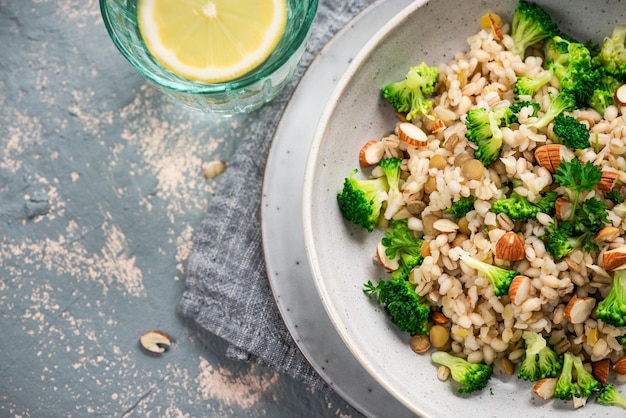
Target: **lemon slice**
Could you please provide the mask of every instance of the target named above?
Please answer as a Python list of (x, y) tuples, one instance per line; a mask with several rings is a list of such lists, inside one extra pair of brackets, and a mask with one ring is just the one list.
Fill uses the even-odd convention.
[(252, 70), (264, 61), (275, 48), (284, 31), (287, 17), (286, 0), (140, 0), (138, 4), (138, 16), (139, 30), (148, 49), (160, 64), (172, 72), (184, 78), (206, 82), (221, 82), (236, 78)]

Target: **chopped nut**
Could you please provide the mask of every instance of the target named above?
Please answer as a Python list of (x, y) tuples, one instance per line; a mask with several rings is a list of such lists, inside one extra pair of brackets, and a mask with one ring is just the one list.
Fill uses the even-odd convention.
[(449, 320), (445, 315), (440, 312), (433, 312), (431, 316), (431, 318), (435, 324), (443, 325), (448, 323), (450, 321)]
[(495, 246), (495, 256), (499, 259), (509, 261), (519, 261), (525, 259), (525, 253), (524, 244), (517, 233), (510, 231), (501, 236)]
[[(491, 28), (494, 34), (494, 37), (499, 40), (501, 41), (505, 38), (504, 37), (500, 28), (497, 20), (501, 20), (496, 14), (494, 18), (494, 15), (491, 13), (489, 13), (488, 16)], [(496, 17), (498, 18), (496, 21)]]
[(436, 119), (434, 122), (432, 127), (431, 130), (433, 133), (437, 133), (443, 131), (446, 127), (445, 123), (440, 119)]
[(535, 157), (538, 163), (552, 173), (555, 173), (558, 166), (562, 160), (571, 161), (575, 156), (573, 152), (565, 146), (560, 144), (549, 144), (538, 147), (535, 151)]
[(557, 219), (561, 221), (566, 220), (570, 218), (573, 210), (573, 204), (566, 199), (560, 197), (555, 200), (555, 212)]
[(417, 146), (422, 146), (427, 145), (428, 141), (427, 135), (417, 126), (412, 123), (408, 122), (403, 122), (398, 125), (398, 137), (403, 141), (410, 145)]
[(378, 164), (384, 156), (385, 152), (385, 147), (382, 141), (376, 140), (371, 140), (364, 145), (361, 149), (359, 153), (359, 163), (361, 167), (367, 167)]
[(592, 375), (599, 381), (604, 385), (607, 381), (609, 373), (610, 359), (604, 359), (592, 363)]
[(140, 343), (143, 348), (148, 351), (154, 353), (164, 353), (171, 344), (171, 339), (165, 334), (159, 331), (155, 330), (151, 330), (146, 332), (140, 336)]
[(579, 397), (573, 396), (572, 401), (573, 399), (573, 405), (575, 409), (578, 409), (586, 405), (586, 404), (588, 397), (584, 396), (583, 397)]
[(579, 298), (574, 294), (565, 308), (564, 315), (569, 322), (573, 324), (581, 324), (585, 322), (590, 316), (592, 311), (595, 306), (596, 300), (592, 297), (587, 297)]
[(433, 228), (438, 231), (442, 233), (452, 233), (456, 232), (459, 228), (458, 224), (451, 220), (447, 219), (439, 219), (433, 223)]
[(558, 379), (555, 377), (550, 377), (548, 378), (544, 378), (540, 380), (534, 385), (533, 389), (533, 393), (539, 397), (545, 400), (550, 399), (554, 396), (556, 385)]
[(598, 184), (598, 189), (605, 191), (611, 191), (617, 179), (618, 175), (617, 171), (612, 170), (608, 170), (604, 169), (602, 172), (601, 180)]
[(614, 363), (613, 368), (614, 371), (618, 374), (622, 375), (626, 374), (626, 356), (625, 356), (623, 357), (622, 357)]
[(604, 251), (603, 258), (603, 268), (607, 271), (612, 271), (618, 269), (626, 264), (626, 244), (619, 247), (605, 252)]
[(616, 90), (614, 95), (614, 99), (617, 105), (622, 106), (626, 106), (626, 84), (623, 84)]
[(399, 267), (399, 259), (396, 253), (396, 257), (392, 259), (386, 253), (386, 247), (380, 241), (376, 248), (376, 257), (378, 261), (385, 270), (389, 272), (397, 270)]
[(597, 243), (608, 243), (614, 241), (620, 234), (619, 228), (612, 226), (607, 226), (603, 228), (595, 235), (594, 240)]
[(514, 305), (519, 306), (528, 298), (532, 284), (532, 283), (529, 277), (521, 275), (514, 277), (509, 288), (508, 293), (509, 297), (511, 301)]

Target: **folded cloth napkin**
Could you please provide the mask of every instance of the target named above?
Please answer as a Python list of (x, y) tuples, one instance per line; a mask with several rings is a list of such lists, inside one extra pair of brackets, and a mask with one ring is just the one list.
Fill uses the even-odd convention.
[(270, 143), (282, 113), (295, 86), (314, 56), (333, 34), (373, 0), (321, 0), (311, 31), (305, 54), (290, 85), (273, 101), (258, 110), (248, 137), (243, 140), (224, 174), (219, 179), (215, 196), (210, 201), (206, 218), (196, 232), (194, 245), (188, 261), (186, 287), (180, 305), (181, 313), (203, 329), (225, 339), (231, 345), (226, 352), (229, 357), (258, 363), (295, 378), (318, 390), (329, 390), (326, 385), (302, 355), (285, 326), (271, 293), (266, 273), (262, 250), (259, 211), (264, 170)]

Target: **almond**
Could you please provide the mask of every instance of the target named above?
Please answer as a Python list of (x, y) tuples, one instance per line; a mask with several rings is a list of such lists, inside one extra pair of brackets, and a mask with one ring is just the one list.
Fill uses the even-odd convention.
[(619, 374), (622, 375), (626, 374), (626, 356), (625, 356), (623, 357), (622, 357), (614, 363), (613, 368), (614, 371)]
[(608, 192), (612, 190), (618, 176), (617, 172), (613, 170), (609, 170), (603, 169), (601, 179), (597, 186), (600, 190)]
[(493, 14), (489, 13), (488, 16), (491, 28), (493, 32), (495, 38), (501, 41), (505, 38), (504, 37), (500, 28)]
[(376, 248), (376, 257), (381, 266), (387, 271), (390, 272), (397, 270), (399, 267), (399, 258), (396, 253), (396, 257), (392, 259), (386, 253), (386, 247), (380, 241)]
[(399, 139), (410, 145), (417, 146), (423, 146), (428, 144), (428, 138), (422, 129), (412, 123), (408, 122), (403, 122), (398, 125), (397, 132)]
[(538, 163), (552, 173), (555, 173), (558, 166), (562, 160), (569, 161), (575, 157), (574, 153), (570, 149), (563, 145), (559, 144), (549, 144), (538, 147), (535, 151), (535, 158)]
[(573, 210), (573, 204), (566, 199), (561, 197), (558, 197), (555, 202), (555, 212), (557, 219), (561, 221), (566, 220), (570, 218)]
[(617, 88), (614, 94), (614, 99), (617, 105), (620, 106), (626, 106), (626, 84), (622, 84), (618, 89)]
[(458, 224), (452, 221), (452, 220), (447, 219), (443, 218), (445, 219), (440, 219), (436, 220), (433, 224), (433, 228), (438, 231), (442, 233), (452, 233), (456, 232), (459, 228)]
[(603, 384), (606, 384), (608, 377), (609, 373), (610, 359), (603, 359), (592, 363), (592, 375), (599, 381)]
[(614, 241), (620, 234), (619, 228), (612, 226), (603, 227), (595, 236), (593, 240), (597, 243), (608, 243)]
[(530, 294), (532, 283), (529, 277), (521, 275), (517, 275), (512, 281), (509, 288), (508, 293), (509, 297), (511, 301), (514, 305), (519, 306), (527, 299)]
[(443, 313), (439, 312), (433, 312), (430, 318), (434, 321), (433, 322), (439, 325), (443, 325), (448, 324), (449, 320)]
[(524, 244), (517, 233), (510, 231), (501, 236), (495, 246), (495, 256), (499, 259), (509, 261), (518, 261), (525, 258), (525, 253)]
[(385, 149), (384, 145), (381, 141), (377, 140), (372, 140), (364, 144), (359, 153), (359, 163), (361, 167), (367, 167), (378, 164), (384, 157)]
[(167, 335), (160, 331), (156, 330), (151, 330), (146, 332), (141, 335), (139, 340), (141, 347), (148, 351), (152, 353), (160, 354), (166, 351), (172, 343), (171, 339)]
[(565, 318), (572, 324), (580, 324), (585, 322), (589, 318), (594, 307), (596, 302), (595, 298), (591, 297), (587, 297), (579, 298), (574, 294), (565, 308), (564, 313)]
[(432, 129), (431, 127), (431, 132), (436, 133), (443, 131), (446, 127), (445, 123), (440, 119), (436, 119), (433, 124)]
[(573, 405), (575, 409), (578, 409), (586, 405), (586, 403), (588, 399), (588, 397), (584, 396), (580, 397), (574, 396), (572, 397), (573, 403)]
[(558, 379), (559, 378), (553, 377), (547, 377), (549, 378), (544, 378), (538, 381), (534, 386), (532, 390), (534, 394), (541, 398), (545, 400), (550, 399), (554, 396), (555, 389)]
[(603, 266), (604, 270), (609, 271), (617, 270), (625, 264), (626, 264), (626, 245), (623, 245), (614, 249), (604, 252), (603, 257)]

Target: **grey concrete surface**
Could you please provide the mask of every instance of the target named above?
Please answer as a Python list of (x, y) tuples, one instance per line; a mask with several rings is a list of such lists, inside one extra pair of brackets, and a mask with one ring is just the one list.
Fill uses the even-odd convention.
[[(150, 87), (119, 54), (107, 36), (96, 0), (0, 0), (0, 273), (0, 417), (232, 417), (359, 416), (352, 408), (333, 394), (320, 394), (289, 378), (257, 366), (225, 358), (226, 343), (212, 335), (204, 335), (180, 317), (176, 311), (184, 286), (186, 259), (191, 249), (194, 230), (201, 220), (217, 180), (204, 179), (203, 168), (213, 159), (229, 160), (246, 134), (251, 114), (227, 119), (190, 111), (170, 101)], [(138, 337), (149, 329), (159, 329), (175, 339), (171, 349), (161, 356), (148, 355), (138, 347)]]

